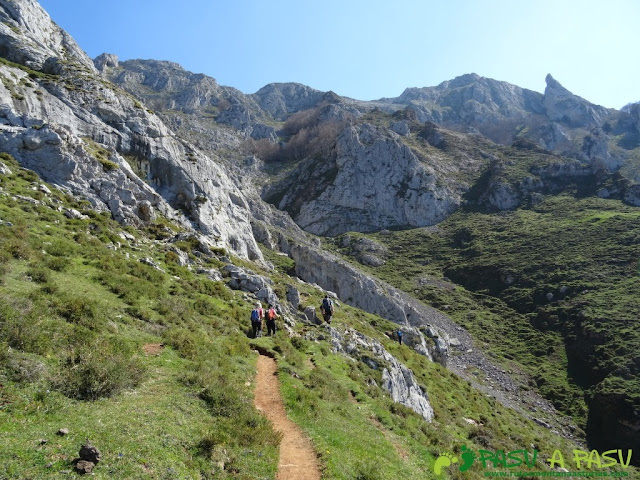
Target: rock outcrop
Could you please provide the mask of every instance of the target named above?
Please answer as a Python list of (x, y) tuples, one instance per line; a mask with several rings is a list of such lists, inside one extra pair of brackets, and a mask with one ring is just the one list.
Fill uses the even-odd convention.
[[(537, 114), (543, 111), (541, 94), (506, 83), (487, 78), (474, 74), (466, 74), (444, 82), (435, 87), (413, 88), (408, 88), (398, 97), (394, 99), (386, 99), (394, 103), (409, 105), (416, 110), (421, 121), (431, 121), (444, 124), (460, 124), (483, 123), (495, 120), (499, 118), (513, 118), (521, 117), (527, 114)], [(450, 107), (442, 113), (442, 109), (437, 107)]]
[(565, 88), (549, 74), (546, 78), (546, 87), (544, 95), (544, 106), (545, 112), (549, 119), (559, 122), (571, 127), (592, 127), (601, 126), (607, 116), (610, 113), (608, 109), (591, 103), (573, 94)]
[(267, 304), (276, 305), (280, 304), (277, 296), (273, 291), (272, 287), (273, 283), (270, 279), (256, 274), (249, 270), (229, 264), (224, 269), (230, 276), (230, 280), (226, 283), (232, 289), (245, 291), (254, 294), (256, 298)]
[[(318, 235), (336, 235), (349, 231), (372, 231), (395, 226), (409, 226), (414, 227), (431, 225), (444, 219), (456, 209), (460, 202), (460, 189), (455, 185), (442, 182), (443, 178), (429, 162), (418, 158), (414, 152), (400, 141), (397, 134), (376, 128), (368, 123), (345, 129), (338, 138), (335, 153), (335, 178), (319, 196), (304, 203), (294, 219), (305, 230)], [(281, 200), (280, 207), (286, 209), (290, 195)]]
[(91, 73), (96, 72), (92, 61), (75, 42), (68, 33), (51, 21), (48, 15), (36, 0), (22, 0), (18, 1), (0, 0), (0, 55), (8, 60), (25, 66), (33, 70), (53, 74), (59, 74), (68, 68)]
[[(359, 361), (363, 361), (376, 370), (380, 369), (382, 373), (382, 382), (381, 387), (389, 393), (394, 401), (411, 409), (420, 415), (426, 421), (430, 423), (433, 419), (434, 413), (428, 399), (428, 395), (418, 383), (412, 371), (387, 351), (381, 343), (374, 339), (369, 338), (356, 330), (348, 329), (342, 334), (331, 327), (331, 339), (335, 351), (343, 353)], [(366, 354), (371, 354), (374, 358), (368, 358)]]
[(290, 114), (311, 108), (327, 97), (325, 93), (297, 83), (272, 83), (263, 87), (254, 94), (252, 96), (258, 103), (263, 110), (270, 113), (274, 118), (281, 119), (286, 119)]
[[(350, 305), (380, 316), (400, 325), (408, 327), (417, 327), (413, 333), (419, 340), (413, 342), (413, 347), (422, 354), (446, 364), (449, 353), (447, 331), (453, 331), (453, 324), (447, 316), (438, 311), (419, 302), (408, 295), (381, 281), (368, 276), (331, 254), (306, 245), (292, 245), (289, 252), (296, 264), (296, 274), (305, 281), (317, 284), (326, 290), (332, 291), (344, 302)], [(431, 325), (433, 338), (441, 338), (440, 342), (434, 341), (427, 344), (422, 333), (416, 329), (427, 325)]]

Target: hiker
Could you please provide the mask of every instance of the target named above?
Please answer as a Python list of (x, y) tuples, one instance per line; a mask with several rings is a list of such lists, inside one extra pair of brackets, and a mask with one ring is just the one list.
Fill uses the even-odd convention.
[(322, 303), (320, 307), (321, 312), (326, 323), (330, 324), (334, 309), (332, 301), (328, 297), (328, 293), (325, 293), (325, 297), (323, 298)]
[(271, 334), (275, 335), (276, 331), (276, 324), (275, 320), (279, 317), (274, 306), (269, 304), (266, 314), (267, 335), (270, 336)]
[(402, 345), (403, 337), (403, 331), (400, 329), (398, 329), (397, 332), (396, 332), (399, 344)]
[(251, 313), (251, 321), (253, 336), (253, 338), (257, 338), (261, 336), (262, 328), (262, 320), (264, 316), (264, 312), (260, 302), (256, 302), (255, 307)]

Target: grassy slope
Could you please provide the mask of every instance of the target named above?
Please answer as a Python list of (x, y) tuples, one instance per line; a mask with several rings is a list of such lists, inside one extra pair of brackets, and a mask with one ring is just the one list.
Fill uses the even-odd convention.
[[(89, 211), (86, 205), (55, 191), (51, 197), (30, 189), (38, 177), (5, 159), (15, 175), (0, 178), (3, 191), (41, 199), (46, 205), (38, 206), (3, 194), (0, 211), (4, 223), (0, 230), (2, 278), (0, 308), (0, 413), (2, 478), (49, 478), (72, 468), (70, 463), (87, 437), (102, 451), (103, 459), (95, 471), (98, 478), (219, 478), (240, 475), (244, 478), (262, 478), (275, 475), (278, 439), (265, 420), (254, 411), (251, 401), (255, 359), (246, 342), (243, 327), (248, 304), (219, 283), (200, 278), (173, 263), (174, 257), (153, 244), (153, 237), (131, 230), (138, 239), (130, 244), (116, 235), (123, 229), (106, 217)], [(59, 206), (78, 208), (91, 216), (87, 220), (70, 220), (54, 209)], [(153, 342), (167, 345), (158, 356), (143, 354), (142, 346)], [(136, 260), (142, 257), (154, 257), (169, 273), (163, 273)], [(69, 428), (70, 434), (61, 438), (55, 435), (59, 428)], [(123, 244), (117, 251), (106, 246), (114, 242)], [(161, 232), (167, 227), (158, 225), (152, 231)]]
[[(333, 353), (325, 329), (301, 324), (295, 328), (303, 336), (292, 339), (281, 333), (274, 339), (249, 340), (246, 333), (250, 302), (243, 296), (175, 264), (175, 256), (160, 239), (176, 228), (161, 222), (144, 231), (127, 230), (137, 238), (132, 243), (117, 236), (123, 229), (108, 218), (56, 190), (50, 196), (32, 189), (41, 183), (33, 173), (22, 169), (3, 154), (14, 175), (0, 177), (1, 197), (0, 258), (0, 464), (4, 465), (0, 478), (55, 478), (72, 468), (71, 461), (87, 438), (102, 451), (102, 460), (95, 470), (95, 478), (274, 478), (277, 462), (277, 436), (251, 405), (255, 359), (251, 342), (273, 351), (279, 359), (279, 376), (289, 415), (307, 431), (316, 446), (326, 478), (365, 479), (430, 478), (434, 458), (444, 451), (459, 453), (463, 444), (472, 449), (519, 449), (534, 446), (547, 454), (558, 448), (570, 454), (571, 445), (471, 389), (467, 383), (383, 335), (392, 326), (381, 319), (343, 305), (336, 315), (336, 329), (352, 326), (383, 342), (387, 349), (412, 368), (429, 395), (437, 418), (429, 425), (411, 411), (392, 402), (379, 387), (381, 372)], [(285, 272), (291, 267), (284, 258), (272, 255), (279, 268), (273, 272), (255, 271), (271, 275), (281, 296), (284, 283), (296, 283)], [(321, 293), (310, 286), (299, 284), (304, 305), (318, 305)], [(68, 219), (56, 207), (75, 207), (90, 216), (83, 220)], [(482, 478), (479, 465), (463, 475), (452, 468), (450, 478)], [(144, 355), (142, 347), (155, 342), (166, 345), (158, 355)], [(137, 261), (150, 256), (165, 270), (166, 274)], [(42, 200), (42, 206), (12, 196), (8, 192)], [(210, 268), (222, 265), (215, 256), (201, 261)], [(195, 245), (188, 241), (175, 244), (189, 253)], [(56, 436), (59, 428), (69, 428), (68, 436)], [(479, 425), (470, 425), (464, 418), (475, 420)]]
[[(640, 212), (617, 201), (567, 196), (548, 197), (545, 202), (529, 210), (523, 209), (506, 213), (459, 212), (433, 229), (418, 229), (371, 236), (389, 249), (387, 264), (370, 271), (446, 312), (472, 332), (477, 340), (506, 363), (516, 360), (526, 367), (537, 387), (562, 410), (572, 415), (582, 426), (586, 424), (585, 391), (608, 376), (622, 376), (627, 379), (635, 373), (640, 337), (633, 325), (638, 317), (638, 263), (640, 232)], [(638, 397), (637, 384), (626, 380), (624, 389), (631, 399)], [(461, 286), (453, 288), (441, 282), (445, 278)]]

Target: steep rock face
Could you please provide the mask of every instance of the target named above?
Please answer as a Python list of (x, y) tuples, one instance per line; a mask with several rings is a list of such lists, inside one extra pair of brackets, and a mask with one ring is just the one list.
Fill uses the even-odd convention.
[(380, 281), (366, 275), (350, 265), (331, 254), (304, 244), (289, 245), (289, 252), (296, 264), (295, 269), (296, 275), (306, 281), (318, 284), (323, 288), (336, 293), (340, 299), (350, 305), (380, 316), (400, 325), (408, 325), (418, 327), (429, 324), (442, 328), (451, 321), (442, 313), (417, 301), (406, 294)]
[(104, 73), (107, 68), (117, 68), (119, 65), (119, 60), (117, 56), (113, 54), (103, 53), (94, 59), (93, 62), (95, 66), (100, 73)]
[(637, 133), (640, 134), (640, 103), (634, 103), (628, 107), (628, 111), (632, 119), (633, 125), (634, 128)]
[[(319, 196), (303, 204), (295, 219), (302, 228), (312, 233), (322, 235), (335, 235), (349, 231), (371, 231), (392, 226), (421, 226), (430, 225), (442, 220), (455, 210), (460, 202), (460, 193), (455, 186), (447, 185), (431, 166), (420, 160), (408, 147), (398, 140), (398, 136), (368, 124), (364, 124), (345, 129), (338, 138), (335, 155), (335, 179)], [(286, 208), (287, 196), (281, 201), (280, 208)]]
[[(30, 128), (0, 125), (0, 133), (3, 139), (3, 150), (13, 154), (24, 166), (37, 172), (46, 180), (64, 188), (72, 194), (83, 196), (91, 202), (95, 210), (100, 211), (110, 210), (114, 218), (123, 224), (138, 226), (148, 223), (153, 219), (152, 206), (169, 217), (186, 222), (185, 218), (180, 218), (156, 192), (137, 177), (125, 160), (114, 152), (109, 152), (109, 169), (104, 168), (105, 163), (98, 160), (92, 152), (93, 146), (73, 135), (65, 127), (58, 125), (48, 125), (36, 130)], [(0, 100), (3, 93), (0, 89)]]
[(0, 0), (0, 56), (4, 57), (13, 62), (24, 65), (34, 70), (50, 73), (59, 73), (62, 66), (59, 60), (71, 60), (89, 72), (96, 72), (93, 63), (70, 36), (63, 30), (50, 20), (49, 16), (35, 0)]
[[(589, 441), (597, 448), (604, 448), (608, 445), (614, 444), (623, 445), (627, 448), (637, 452), (640, 447), (640, 413), (637, 407), (637, 399), (635, 405), (627, 394), (617, 392), (615, 387), (608, 389), (597, 386), (592, 396), (590, 406), (588, 424), (590, 435)], [(637, 465), (637, 459), (632, 463)]]
[[(97, 209), (108, 208), (116, 218), (137, 223), (140, 219), (138, 203), (144, 201), (158, 206), (160, 196), (172, 207), (183, 211), (185, 215), (173, 214), (188, 226), (193, 225), (245, 258), (262, 259), (261, 254), (252, 235), (249, 211), (243, 196), (219, 165), (173, 134), (158, 117), (146, 110), (137, 100), (108, 84), (94, 74), (93, 64), (86, 66), (86, 55), (49, 57), (53, 52), (51, 44), (43, 41), (39, 32), (58, 32), (57, 28), (43, 10), (30, 0), (0, 2), (0, 15), (19, 25), (31, 25), (14, 37), (0, 36), (0, 48), (10, 48), (14, 59), (27, 59), (33, 67), (45, 67), (35, 62), (45, 58), (55, 58), (46, 62), (64, 65), (54, 76), (30, 75), (24, 69), (1, 65), (0, 71), (3, 81), (0, 85), (0, 122), (5, 149), (42, 175), (44, 179), (65, 186), (75, 194), (89, 198)], [(66, 52), (81, 51), (68, 36), (61, 34)], [(138, 167), (150, 186), (145, 185), (130, 168), (123, 155)]]
[(552, 120), (560, 122), (572, 127), (590, 127), (599, 126), (603, 123), (610, 112), (605, 108), (591, 103), (573, 94), (565, 88), (556, 80), (551, 75), (547, 75), (546, 80), (546, 87), (544, 95), (544, 106), (546, 115)]

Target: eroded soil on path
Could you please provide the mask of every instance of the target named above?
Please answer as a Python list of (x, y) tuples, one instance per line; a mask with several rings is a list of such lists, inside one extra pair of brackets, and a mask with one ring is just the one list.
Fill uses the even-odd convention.
[(311, 443), (298, 426), (287, 417), (279, 387), (276, 372), (277, 368), (275, 360), (264, 355), (260, 355), (257, 364), (257, 371), (255, 397), (254, 401), (257, 409), (263, 413), (272, 423), (275, 430), (282, 433), (282, 439), (280, 447), (280, 454), (278, 467), (277, 480), (320, 480), (321, 476), (315, 452)]

